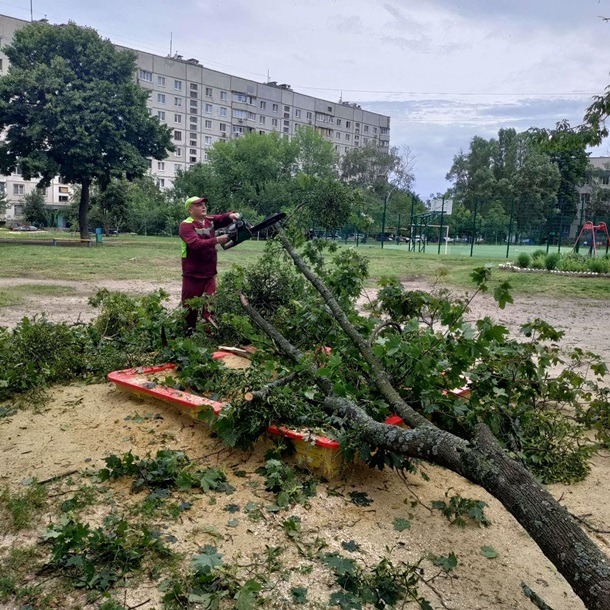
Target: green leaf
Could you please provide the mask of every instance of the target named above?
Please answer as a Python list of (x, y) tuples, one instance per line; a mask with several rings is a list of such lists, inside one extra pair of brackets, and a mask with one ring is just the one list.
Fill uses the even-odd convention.
[(253, 579), (249, 579), (239, 590), (235, 598), (236, 602), (235, 606), (236, 610), (253, 610), (257, 604), (257, 594), (261, 589), (261, 584), (257, 581)]
[(349, 497), (350, 495), (351, 502), (358, 506), (366, 507), (372, 504), (373, 500), (369, 498), (366, 492), (349, 492)]
[(355, 552), (360, 550), (360, 546), (353, 540), (352, 540), (345, 542), (346, 541), (341, 542), (341, 545), (344, 550), (351, 552)]
[(290, 590), (292, 597), (292, 599), (295, 604), (304, 604), (308, 602), (307, 595), (308, 589), (303, 587), (294, 587)]
[(355, 597), (352, 593), (342, 591), (336, 592), (331, 595), (329, 602), (331, 606), (339, 606), (343, 610), (361, 610), (362, 606), (357, 597)]
[(222, 555), (218, 554), (215, 546), (209, 545), (205, 545), (202, 550), (202, 552), (194, 556), (192, 563), (192, 567), (196, 572), (211, 573), (216, 568), (222, 566)]
[(498, 552), (491, 546), (481, 546), (481, 554), (485, 557), (491, 559), (498, 557)]
[(452, 552), (447, 556), (435, 556), (432, 561), (434, 565), (440, 567), (444, 571), (448, 573), (452, 570), (457, 566), (458, 562), (457, 556)]
[(404, 518), (395, 518), (393, 524), (395, 530), (399, 532), (401, 532), (407, 529), (411, 529), (411, 524), (409, 520)]
[(328, 553), (321, 556), (321, 559), (324, 564), (333, 569), (338, 576), (342, 576), (346, 574), (353, 575), (356, 570), (356, 563), (351, 559), (343, 557), (335, 553)]

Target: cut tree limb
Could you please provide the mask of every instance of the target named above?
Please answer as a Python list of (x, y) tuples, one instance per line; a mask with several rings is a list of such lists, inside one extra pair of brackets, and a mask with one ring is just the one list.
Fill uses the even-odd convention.
[[(325, 394), (324, 407), (359, 428), (364, 439), (372, 445), (412, 458), (420, 458), (444, 467), (481, 486), (502, 503), (528, 533), (568, 582), (590, 610), (610, 610), (610, 565), (608, 559), (571, 516), (522, 464), (514, 460), (505, 452), (486, 426), (479, 423), (472, 439), (464, 439), (439, 428), (409, 406), (392, 386), (388, 376), (365, 339), (351, 324), (346, 315), (323, 282), (311, 271), (286, 237), (278, 226), (279, 238), (297, 266), (318, 291), (333, 313), (337, 322), (354, 343), (371, 369), (376, 387), (397, 412), (413, 429), (407, 430), (374, 421), (362, 408), (347, 399), (333, 395), (332, 381), (316, 374), (315, 363), (308, 364), (312, 378)], [(302, 366), (307, 364), (305, 357), (252, 307), (242, 295), (242, 306), (255, 323), (272, 339), (280, 350)]]

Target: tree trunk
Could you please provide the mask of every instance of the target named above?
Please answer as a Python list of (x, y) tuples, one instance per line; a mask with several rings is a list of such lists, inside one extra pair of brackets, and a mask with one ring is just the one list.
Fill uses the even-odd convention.
[(79, 204), (79, 231), (81, 240), (89, 240), (88, 217), (88, 211), (90, 200), (90, 192), (91, 180), (83, 180), (81, 184), (81, 196)]
[[(332, 381), (318, 375), (314, 365), (308, 365), (313, 379), (327, 396), (324, 403), (326, 409), (352, 422), (371, 445), (410, 457), (423, 459), (446, 468), (481, 486), (502, 503), (534, 540), (545, 555), (555, 566), (590, 610), (610, 610), (610, 564), (607, 558), (571, 516), (522, 464), (509, 457), (486, 426), (479, 424), (471, 441), (438, 428), (406, 404), (391, 385), (388, 377), (365, 340), (351, 324), (326, 286), (305, 264), (276, 224), (281, 241), (297, 266), (319, 292), (332, 311), (339, 324), (356, 345), (373, 372), (373, 381), (391, 405), (414, 429), (406, 430), (374, 421), (357, 405), (332, 393)], [(281, 351), (303, 366), (303, 355), (284, 337), (255, 311), (242, 295), (242, 305), (250, 317), (276, 344)]]

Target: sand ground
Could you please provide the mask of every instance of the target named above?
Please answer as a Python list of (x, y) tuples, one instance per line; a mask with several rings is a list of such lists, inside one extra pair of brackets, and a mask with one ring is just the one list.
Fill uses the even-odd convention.
[[(262, 478), (254, 472), (264, 461), (261, 446), (251, 452), (231, 451), (210, 435), (205, 426), (163, 404), (145, 401), (121, 392), (109, 384), (64, 386), (52, 389), (47, 400), (36, 409), (19, 411), (10, 418), (0, 419), (0, 484), (17, 489), (20, 482), (31, 477), (43, 480), (75, 471), (71, 478), (60, 478), (49, 487), (54, 494), (65, 494), (83, 484), (85, 472), (102, 468), (104, 456), (132, 451), (142, 457), (161, 448), (181, 449), (203, 466), (223, 466), (236, 492), (212, 500), (209, 495), (196, 495), (191, 509), (167, 527), (177, 540), (172, 547), (189, 555), (205, 544), (215, 543), (228, 559), (245, 565), (268, 546), (284, 547), (282, 558), (289, 570), (288, 580), (279, 580), (265, 608), (293, 608), (289, 587), (308, 586), (310, 605), (300, 607), (323, 608), (332, 586), (328, 573), (315, 567), (310, 573), (298, 569), (308, 562), (283, 533), (281, 522), (294, 514), (302, 519), (302, 540), (313, 545), (317, 537), (327, 545), (325, 550), (346, 554), (340, 543), (355, 540), (360, 548), (351, 556), (371, 566), (391, 548), (393, 560), (415, 561), (429, 553), (444, 555), (454, 551), (459, 562), (452, 578), (440, 577), (419, 589), (438, 608), (473, 610), (534, 608), (520, 591), (521, 580), (537, 591), (554, 610), (582, 610), (584, 606), (525, 532), (492, 496), (455, 475), (436, 467), (426, 466), (429, 482), (416, 473), (401, 479), (396, 473), (356, 467), (346, 470), (340, 478), (321, 484), (307, 507), (299, 505), (284, 513), (270, 514), (256, 523), (245, 517), (244, 508), (248, 502), (267, 506), (274, 498), (262, 488)], [(610, 363), (610, 303), (539, 299), (534, 303), (522, 300), (500, 311), (486, 294), (473, 301), (472, 319), (488, 314), (514, 329), (521, 323), (540, 316), (566, 333), (565, 345), (585, 348), (603, 355)], [(609, 455), (594, 456), (591, 474), (584, 482), (569, 486), (553, 485), (549, 489), (574, 514), (584, 518), (596, 531), (588, 531), (603, 550), (610, 555)], [(179, 285), (161, 286), (138, 282), (106, 282), (98, 284), (59, 282), (76, 288), (74, 294), (0, 309), (0, 325), (14, 325), (22, 316), (45, 310), (51, 320), (87, 321), (96, 313), (85, 301), (98, 287), (144, 293), (162, 286), (170, 293), (170, 305), (177, 305)], [(451, 526), (430, 506), (433, 500), (442, 500), (447, 490), (488, 503), (486, 514), (492, 523), (488, 528), (469, 527), (464, 530)], [(157, 584), (145, 583), (131, 587), (125, 593), (126, 604), (147, 609), (160, 608)], [(124, 484), (105, 485), (114, 507), (134, 501)], [(27, 534), (0, 536), (0, 552), (28, 541)], [(368, 507), (357, 506), (348, 500), (351, 491), (365, 492), (372, 501)], [(396, 518), (408, 519), (412, 527), (399, 533), (392, 525)], [(482, 546), (492, 546), (499, 555), (492, 560), (482, 556)], [(426, 562), (426, 578), (438, 572)], [(239, 513), (226, 512), (228, 505), (238, 505)], [(20, 280), (0, 280), (0, 287)], [(415, 281), (410, 283), (413, 288), (424, 287)], [(97, 513), (110, 509), (98, 506)]]

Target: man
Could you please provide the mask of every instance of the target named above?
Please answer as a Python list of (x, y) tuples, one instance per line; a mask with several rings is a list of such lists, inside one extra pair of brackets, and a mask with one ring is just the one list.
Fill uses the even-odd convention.
[[(237, 213), (228, 213), (215, 215), (207, 215), (207, 197), (191, 197), (185, 201), (185, 208), (190, 216), (180, 224), (179, 233), (182, 240), (182, 304), (188, 311), (186, 318), (187, 331), (192, 332), (196, 327), (198, 312), (196, 308), (189, 307), (186, 303), (189, 299), (214, 294), (216, 288), (217, 260), (216, 245), (228, 243), (229, 239), (228, 235), (215, 236), (215, 230), (229, 225), (241, 216)], [(201, 312), (204, 319), (209, 320), (210, 314), (203, 308)]]

